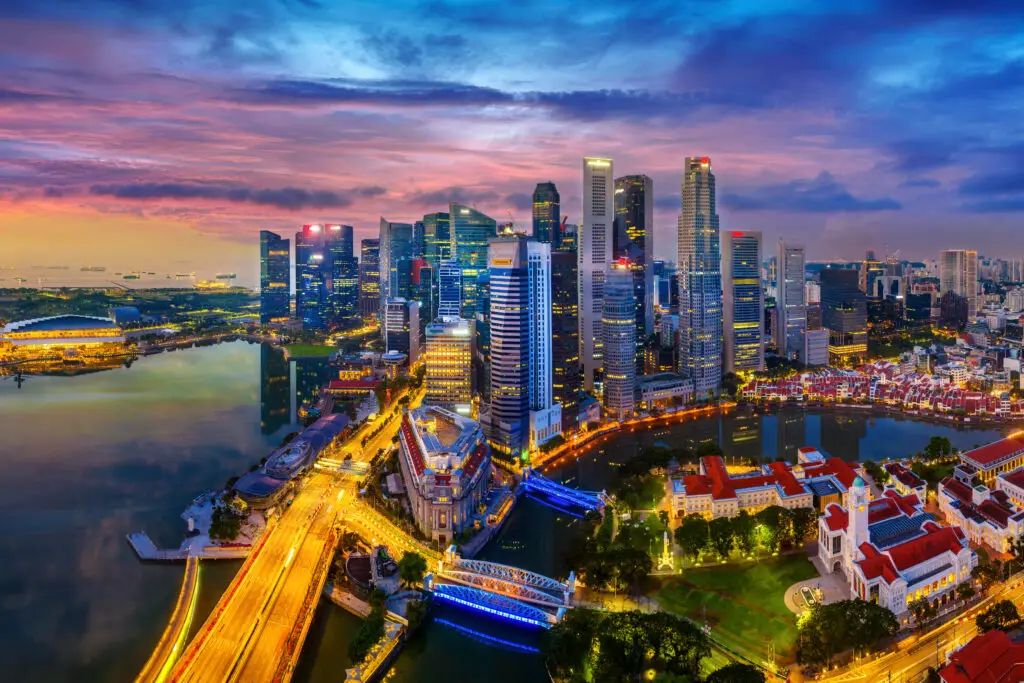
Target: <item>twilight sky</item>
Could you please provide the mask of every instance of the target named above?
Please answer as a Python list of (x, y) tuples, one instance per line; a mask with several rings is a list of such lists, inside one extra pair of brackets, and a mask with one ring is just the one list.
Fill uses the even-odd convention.
[(257, 231), (262, 228), (291, 233), (304, 222), (333, 221), (355, 224), (358, 238), (375, 236), (379, 216), (409, 222), (459, 199), (501, 219), (529, 224), (529, 196), (537, 181), (554, 180), (562, 195), (562, 213), (575, 223), (581, 214), (581, 156), (614, 157), (616, 175), (645, 173), (653, 177), (656, 194), (656, 256), (674, 260), (681, 168), (686, 155), (709, 155), (716, 173), (722, 229), (764, 230), (767, 250), (780, 235), (806, 244), (811, 258), (861, 257), (865, 248), (933, 259), (940, 248), (975, 247), (985, 254), (1024, 257), (1024, 4), (1018, 0), (736, 1), (677, 0), (557, 2), (297, 0), (6, 0), (0, 3), (0, 267), (26, 264), (106, 265), (112, 269), (235, 271), (246, 285), (255, 283)]

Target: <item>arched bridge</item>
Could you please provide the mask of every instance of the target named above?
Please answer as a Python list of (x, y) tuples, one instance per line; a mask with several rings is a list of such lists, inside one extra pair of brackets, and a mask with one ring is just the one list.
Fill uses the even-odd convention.
[(603, 510), (607, 498), (604, 491), (591, 491), (574, 489), (554, 481), (531, 469), (526, 469), (523, 474), (521, 490), (536, 497), (542, 501), (576, 515), (580, 511), (598, 511)]
[(439, 583), (432, 583), (429, 588), (435, 596), (445, 602), (449, 602), (480, 611), (516, 622), (548, 628), (559, 620), (564, 609), (554, 613), (516, 600), (473, 587)]

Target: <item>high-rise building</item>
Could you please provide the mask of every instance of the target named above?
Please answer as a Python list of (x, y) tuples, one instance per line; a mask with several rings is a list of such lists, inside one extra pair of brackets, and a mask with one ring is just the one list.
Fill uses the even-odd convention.
[(395, 351), (407, 354), (410, 365), (416, 362), (419, 356), (420, 325), (419, 320), (420, 306), (418, 301), (409, 301), (403, 298), (390, 298), (385, 302), (384, 327), (384, 332), (386, 351), (390, 352)]
[(491, 310), (490, 287), (490, 272), (486, 270), (477, 277), (477, 304), (474, 312), (475, 324), (474, 372), (476, 383), (476, 389), (482, 403), (490, 403), (490, 384), (491, 380), (490, 363), (491, 342), (490, 333), (490, 314)]
[(459, 317), (461, 313), (462, 275), (459, 265), (454, 259), (442, 259), (439, 264), (438, 271), (438, 304), (437, 317)]
[(677, 241), (680, 300), (679, 362), (682, 375), (694, 381), (694, 395), (700, 400), (717, 395), (721, 386), (722, 366), (722, 297), (720, 268), (721, 260), (719, 220), (716, 210), (715, 180), (709, 157), (688, 157), (683, 178), (681, 197), (682, 211), (678, 221)]
[(804, 364), (808, 367), (820, 367), (828, 365), (829, 351), (829, 330), (818, 328), (809, 328), (806, 332), (804, 338), (804, 349), (801, 357)]
[(380, 311), (381, 292), (380, 288), (381, 282), (380, 276), (379, 255), (380, 239), (362, 239), (361, 244), (361, 253), (359, 263), (360, 313), (364, 318), (371, 317), (379, 317)]
[(262, 230), (260, 234), (260, 321), (264, 323), (285, 321), (290, 317), (290, 241), (270, 231)]
[(827, 268), (821, 271), (822, 322), (825, 329), (829, 330), (829, 365), (843, 367), (859, 365), (866, 359), (867, 349), (867, 318), (865, 294), (860, 290), (858, 272), (851, 269)]
[(260, 383), (261, 405), (261, 433), (265, 435), (273, 434), (279, 429), (290, 423), (291, 390), (290, 385), (290, 365), (283, 350), (274, 348), (271, 344), (265, 343), (261, 345), (261, 378)]
[(970, 250), (945, 250), (940, 253), (939, 267), (940, 275), (940, 293), (952, 292), (967, 299), (968, 309), (968, 320), (972, 320), (977, 313), (978, 295), (978, 255), (976, 251)]
[(552, 377), (553, 401), (561, 405), (562, 432), (576, 430), (582, 380), (579, 352), (579, 328), (578, 267), (576, 251), (556, 251), (551, 254), (551, 281)]
[(601, 327), (604, 345), (604, 362), (603, 403), (607, 410), (621, 419), (630, 416), (634, 408), (637, 372), (636, 363), (636, 309), (633, 270), (627, 258), (613, 264), (606, 276)]
[(654, 271), (653, 267), (654, 225), (653, 180), (645, 175), (631, 175), (615, 179), (614, 203), (615, 211), (613, 238), (613, 261), (627, 259), (631, 264), (634, 280), (634, 298), (636, 303), (637, 347), (637, 361), (638, 373), (643, 371), (643, 347), (646, 339), (654, 333)]
[(578, 235), (578, 244), (581, 357), (584, 389), (593, 390), (595, 378), (602, 366), (603, 346), (600, 324), (603, 308), (604, 277), (612, 259), (612, 235), (614, 223), (613, 161), (607, 158), (585, 157), (583, 161), (583, 222)]
[(431, 265), (426, 259), (413, 259), (411, 263), (410, 299), (420, 302), (420, 321), (421, 335), (425, 330), (426, 324), (437, 317), (437, 299), (435, 289), (436, 280), (433, 275)]
[(424, 257), (429, 262), (436, 272), (442, 260), (450, 258), (451, 248), (450, 217), (448, 213), (439, 212), (425, 215), (423, 219), (424, 231)]
[(470, 317), (475, 313), (477, 296), (477, 279), (480, 273), (487, 269), (488, 249), (488, 241), (497, 235), (497, 225), (495, 220), (473, 208), (452, 202), (450, 206), (450, 215), (451, 227), (450, 231), (451, 257), (456, 259), (462, 271), (462, 307), (464, 317)]
[(579, 225), (567, 223), (564, 217), (560, 228), (561, 240), (559, 250), (564, 251), (568, 251), (577, 252), (579, 245)]
[(473, 399), (472, 376), (472, 358), (474, 333), (472, 321), (453, 317), (441, 317), (426, 326), (426, 350), (425, 361), (426, 403), (443, 407), (469, 416)]
[(425, 230), (425, 225), (423, 221), (416, 221), (413, 225), (413, 236), (412, 259), (424, 259), (426, 251)]
[(804, 347), (803, 337), (807, 327), (806, 323), (805, 252), (803, 246), (790, 244), (780, 240), (778, 244), (778, 266), (777, 305), (779, 324), (776, 333), (776, 344), (779, 355), (791, 360), (799, 359)]
[(764, 370), (764, 346), (763, 339), (764, 317), (764, 296), (760, 273), (762, 232), (726, 231), (722, 236), (722, 267), (724, 358), (724, 372)]
[[(335, 288), (335, 276), (344, 275), (345, 282), (341, 289), (350, 294), (349, 268), (356, 267), (344, 260), (345, 236), (342, 226), (335, 224), (309, 224), (296, 234), (295, 252), (296, 314), (305, 329), (324, 330), (349, 321), (339, 319), (337, 308), (339, 294)], [(351, 256), (351, 234), (349, 230), (347, 245)], [(344, 262), (336, 265), (336, 258)]]
[(533, 227), (533, 237), (538, 241), (552, 244), (552, 250), (560, 249), (561, 244), (560, 196), (553, 182), (538, 183), (534, 191), (532, 199)]
[(552, 401), (551, 293), (550, 245), (516, 236), (492, 241), (489, 246), (490, 304), (490, 406), (481, 419), (495, 451), (508, 457), (519, 457), (533, 445), (540, 445), (561, 431), (560, 407)]
[(327, 224), (326, 228), (331, 264), (332, 283), (331, 296), (333, 323), (343, 327), (357, 326), (359, 319), (359, 292), (358, 263), (354, 253), (353, 234), (353, 227), (349, 225)]
[(381, 299), (381, 308), (388, 298), (408, 298), (409, 292), (404, 290), (411, 281), (410, 275), (414, 249), (414, 229), (411, 224), (390, 222), (382, 217), (380, 221), (379, 250), (379, 260)]

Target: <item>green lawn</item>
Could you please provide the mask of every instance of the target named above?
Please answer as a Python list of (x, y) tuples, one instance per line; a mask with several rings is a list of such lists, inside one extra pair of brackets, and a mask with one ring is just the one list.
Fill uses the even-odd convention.
[(289, 358), (317, 358), (330, 356), (338, 351), (337, 347), (325, 345), (309, 344), (298, 343), (287, 345), (284, 348)]
[(769, 636), (774, 642), (778, 661), (790, 659), (797, 632), (795, 615), (785, 606), (783, 598), (786, 589), (794, 583), (817, 576), (817, 572), (804, 554), (767, 559), (757, 564), (725, 565), (718, 567), (684, 571), (680, 577), (667, 580), (656, 596), (664, 610), (702, 621), (706, 617), (712, 628), (712, 635), (715, 640), (753, 659), (767, 657)]

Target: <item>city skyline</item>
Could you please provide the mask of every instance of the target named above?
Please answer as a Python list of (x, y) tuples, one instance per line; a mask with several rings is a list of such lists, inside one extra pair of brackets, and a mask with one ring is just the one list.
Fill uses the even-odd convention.
[[(245, 284), (256, 284), (250, 233), (263, 228), (285, 235), (310, 222), (353, 224), (357, 240), (370, 237), (381, 214), (408, 223), (455, 200), (500, 219), (530, 225), (531, 192), (538, 182), (554, 181), (561, 193), (561, 215), (580, 224), (582, 197), (577, 163), (584, 153), (614, 158), (619, 173), (649, 175), (660, 190), (655, 199), (656, 259), (672, 256), (679, 168), (686, 155), (703, 153), (717, 160), (722, 228), (762, 231), (767, 245), (783, 237), (806, 245), (810, 258), (855, 258), (869, 245), (882, 254), (900, 249), (919, 258), (924, 239), (990, 254), (1011, 237), (1024, 207), (1011, 111), (1020, 89), (1014, 7), (965, 6), (938, 13), (899, 4), (810, 11), (810, 3), (755, 12), (743, 2), (721, 13), (685, 6), (645, 8), (645, 40), (614, 29), (635, 9), (598, 3), (572, 16), (537, 3), (529, 19), (501, 8), (406, 9), (373, 26), (355, 2), (337, 8), (315, 3), (252, 3), (238, 22), (227, 5), (206, 4), (170, 26), (158, 1), (127, 13), (114, 1), (93, 0), (72, 5), (11, 6), (0, 12), (9, 33), (5, 41), (3, 179), (0, 231), (8, 241), (3, 265), (63, 263), (73, 267), (103, 261), (111, 270), (234, 271)], [(322, 37), (333, 31), (367, 50), (340, 50)], [(968, 236), (961, 230), (967, 215), (986, 226)], [(101, 238), (84, 245), (72, 243), (83, 230)]]

